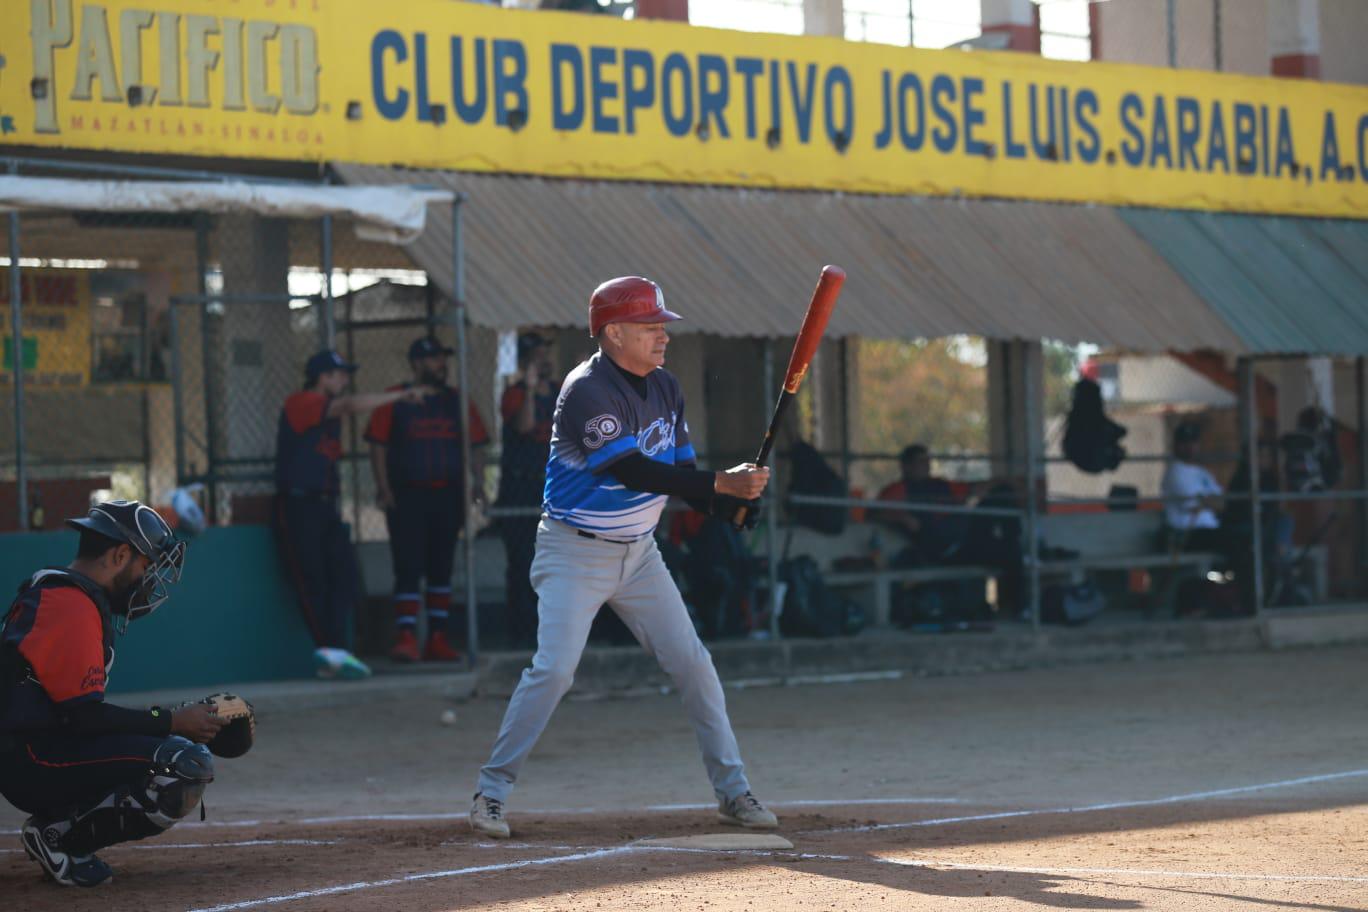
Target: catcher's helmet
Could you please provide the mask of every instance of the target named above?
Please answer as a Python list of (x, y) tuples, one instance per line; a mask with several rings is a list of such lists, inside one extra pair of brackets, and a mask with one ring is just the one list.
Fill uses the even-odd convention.
[(179, 580), (184, 560), (185, 543), (178, 540), (165, 520), (153, 510), (137, 501), (116, 500), (97, 504), (84, 517), (65, 520), (67, 525), (78, 530), (88, 530), (131, 547), (150, 561), (150, 565), (130, 595), (127, 605), (113, 605), (112, 609), (133, 621), (150, 613), (168, 598), (167, 586)]
[(659, 323), (680, 320), (681, 316), (666, 309), (662, 290), (654, 281), (637, 276), (627, 276), (612, 279), (600, 285), (592, 294), (589, 306), (590, 337), (597, 337), (605, 325), (616, 322)]

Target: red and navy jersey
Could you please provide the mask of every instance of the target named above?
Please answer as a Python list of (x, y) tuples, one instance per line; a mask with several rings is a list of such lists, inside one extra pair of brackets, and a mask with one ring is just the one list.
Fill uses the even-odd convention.
[[(393, 486), (440, 487), (464, 484), (460, 414), (462, 398), (455, 389), (443, 386), (435, 395), (427, 396), (417, 403), (397, 402), (374, 410), (364, 436), (370, 442), (386, 446), (389, 480)], [(488, 443), (488, 433), (474, 405), (468, 407), (471, 446), (482, 446)], [(390, 389), (406, 389), (410, 384), (403, 384)]]
[(25, 584), (10, 608), (0, 635), (0, 666), (8, 679), (0, 683), (0, 731), (38, 730), (61, 726), (65, 714), (78, 704), (103, 700), (108, 676), (114, 657), (114, 630), (108, 602), (97, 584), (70, 570), (50, 569), (41, 571)]
[(552, 379), (547, 395), (534, 394), (533, 412), (534, 424), (529, 432), (520, 432), (516, 423), (528, 396), (526, 384), (520, 381), (507, 387), (501, 401), (503, 428), (499, 493), (498, 501), (501, 506), (540, 506), (542, 499), (555, 405), (560, 382)]
[(292, 394), (286, 399), (279, 418), (276, 457), (276, 483), (278, 492), (304, 494), (337, 494), (340, 489), (337, 463), (341, 456), (341, 418), (326, 416), (331, 398), (322, 393), (306, 390)]

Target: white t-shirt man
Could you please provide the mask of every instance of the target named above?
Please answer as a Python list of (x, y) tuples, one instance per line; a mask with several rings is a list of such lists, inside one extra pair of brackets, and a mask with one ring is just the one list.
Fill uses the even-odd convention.
[(1219, 519), (1211, 509), (1201, 506), (1199, 498), (1224, 494), (1222, 487), (1205, 467), (1175, 459), (1168, 466), (1161, 485), (1162, 495), (1165, 499), (1165, 513), (1168, 527), (1182, 530), (1219, 528)]

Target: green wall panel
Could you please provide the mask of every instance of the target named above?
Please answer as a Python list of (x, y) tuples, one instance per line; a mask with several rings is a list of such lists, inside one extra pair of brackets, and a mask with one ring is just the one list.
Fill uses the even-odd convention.
[[(312, 674), (312, 642), (278, 560), (271, 531), (262, 525), (212, 528), (190, 542), (182, 581), (171, 588), (171, 598), (151, 616), (133, 623), (115, 645), (116, 657), (110, 680), (110, 693), (187, 687), (187, 698), (201, 696), (204, 688), (227, 683), (307, 677)], [(0, 535), (0, 585), (6, 606), (21, 581), (43, 566), (65, 566), (74, 556), (77, 536), (73, 531)]]

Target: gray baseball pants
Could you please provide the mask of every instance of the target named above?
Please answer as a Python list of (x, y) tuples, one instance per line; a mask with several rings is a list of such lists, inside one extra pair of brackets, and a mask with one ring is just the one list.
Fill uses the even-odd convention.
[(722, 687), (709, 653), (699, 639), (678, 590), (651, 535), (628, 545), (583, 537), (567, 524), (545, 518), (539, 524), (530, 579), (539, 597), (538, 646), (530, 667), (525, 670), (509, 704), (489, 760), (479, 773), (477, 790), (489, 797), (505, 802), (525, 761), (564, 694), (569, 690), (596, 613), (606, 603), (617, 613), (646, 650), (655, 657), (678, 690), (694, 728), (710, 780), (718, 799), (731, 799), (749, 791), (738, 746), (727, 715)]

